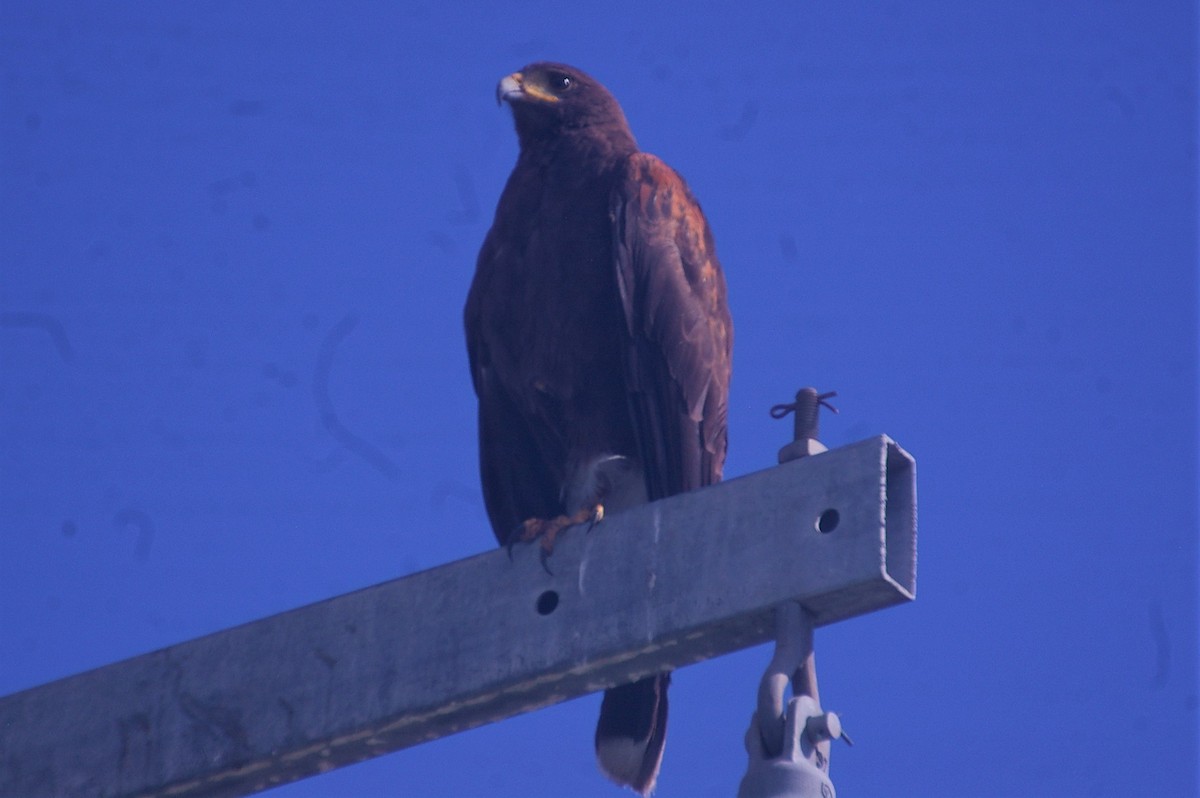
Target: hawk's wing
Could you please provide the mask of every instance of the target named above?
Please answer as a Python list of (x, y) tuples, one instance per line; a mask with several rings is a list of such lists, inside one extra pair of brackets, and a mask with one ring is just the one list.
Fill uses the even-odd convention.
[(634, 425), (651, 501), (719, 481), (726, 453), (728, 392), (731, 369), (732, 324), (727, 306), (725, 284), (707, 221), (683, 180), (671, 168), (652, 155), (637, 152), (626, 161), (624, 175), (616, 180), (610, 204), (613, 227), (613, 255), (628, 335), (625, 372)]
[[(492, 289), (487, 278), (494, 270), (481, 268), (470, 289), (464, 315), (471, 374), (478, 401), (481, 481), (486, 509), (494, 532), (501, 546), (507, 544), (512, 533), (526, 518), (551, 518), (562, 512), (559, 491), (560, 476), (552, 471), (550, 463), (565, 460), (562, 441), (554, 436), (554, 425), (542, 424), (538, 431), (531, 424), (540, 422), (521, 411), (497, 374), (481, 325), (481, 304)], [(486, 238), (479, 256), (480, 264), (489, 264), (503, 255), (494, 228)]]

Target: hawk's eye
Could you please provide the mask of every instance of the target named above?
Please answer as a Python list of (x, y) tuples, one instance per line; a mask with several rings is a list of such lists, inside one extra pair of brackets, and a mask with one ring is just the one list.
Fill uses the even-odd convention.
[(548, 77), (548, 83), (551, 90), (556, 94), (560, 94), (570, 89), (573, 85), (573, 81), (571, 77), (563, 73), (551, 73)]

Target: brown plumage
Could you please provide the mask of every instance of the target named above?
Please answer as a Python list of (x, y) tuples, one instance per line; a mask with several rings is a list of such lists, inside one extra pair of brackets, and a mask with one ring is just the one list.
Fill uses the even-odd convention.
[[(473, 383), (478, 396), (482, 487), (488, 514), (499, 542), (505, 545), (526, 518), (551, 518), (599, 503), (610, 512), (719, 481), (726, 451), (726, 420), (732, 337), (724, 281), (707, 222), (683, 180), (659, 159), (638, 150), (619, 105), (604, 87), (575, 67), (537, 62), (500, 81), (497, 98), (511, 105), (521, 150), (481, 250), (464, 314)], [(665, 738), (668, 673), (606, 691), (596, 732), (596, 753), (607, 776), (644, 794), (654, 788)]]

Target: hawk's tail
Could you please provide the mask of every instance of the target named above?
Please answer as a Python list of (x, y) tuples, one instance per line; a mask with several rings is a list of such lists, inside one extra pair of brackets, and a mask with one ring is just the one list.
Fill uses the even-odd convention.
[(664, 749), (667, 720), (669, 673), (662, 673), (630, 684), (606, 690), (603, 698), (595, 739), (596, 753), (600, 769), (612, 780), (645, 796), (654, 789)]

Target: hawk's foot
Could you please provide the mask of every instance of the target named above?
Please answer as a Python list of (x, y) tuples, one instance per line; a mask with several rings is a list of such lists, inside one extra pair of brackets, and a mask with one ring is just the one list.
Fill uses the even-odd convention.
[(604, 518), (604, 505), (596, 504), (589, 507), (585, 507), (570, 516), (562, 515), (552, 519), (531, 518), (524, 521), (510, 536), (507, 548), (511, 559), (513, 546), (519, 542), (525, 543), (536, 541), (540, 542), (540, 558), (542, 566), (549, 574), (553, 575), (548, 566), (548, 558), (552, 554), (557, 537), (570, 527), (586, 523), (588, 532)]

